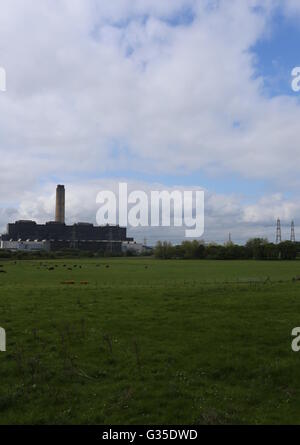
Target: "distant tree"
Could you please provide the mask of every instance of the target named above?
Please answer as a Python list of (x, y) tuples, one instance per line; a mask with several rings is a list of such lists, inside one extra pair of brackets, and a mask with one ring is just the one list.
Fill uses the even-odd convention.
[(296, 259), (297, 255), (297, 248), (296, 244), (290, 241), (287, 241), (280, 243), (278, 246), (279, 253), (282, 260), (292, 260)]
[(183, 258), (188, 259), (200, 259), (204, 258), (205, 250), (205, 248), (204, 243), (196, 240), (192, 240), (194, 241), (184, 241), (181, 246), (181, 247)]
[(264, 246), (264, 251), (265, 259), (272, 260), (278, 260), (279, 258), (279, 250), (277, 245), (273, 243), (269, 243)]
[(256, 259), (265, 259), (265, 247), (268, 243), (268, 240), (263, 238), (255, 238), (248, 240), (245, 247), (249, 250), (250, 256), (251, 258)]
[(175, 251), (175, 250), (171, 243), (165, 241), (163, 243), (159, 241), (156, 245), (154, 252), (155, 257), (161, 259), (170, 259), (174, 257)]
[(205, 247), (205, 258), (208, 259), (214, 260), (215, 259), (222, 259), (224, 256), (224, 251), (225, 247), (212, 243)]

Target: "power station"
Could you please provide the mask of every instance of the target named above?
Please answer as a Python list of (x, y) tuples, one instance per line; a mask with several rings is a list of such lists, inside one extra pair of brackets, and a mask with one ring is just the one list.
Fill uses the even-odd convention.
[(0, 236), (0, 246), (2, 249), (25, 250), (40, 250), (45, 249), (49, 250), (76, 249), (97, 252), (122, 253), (123, 244), (129, 244), (133, 243), (133, 239), (127, 237), (127, 228), (118, 226), (113, 226), (109, 225), (103, 226), (95, 226), (89, 223), (77, 223), (73, 225), (65, 225), (65, 189), (64, 185), (58, 185), (56, 191), (55, 221), (51, 221), (44, 224), (38, 224), (34, 221), (28, 220), (21, 220), (7, 225), (7, 233)]
[(55, 221), (58, 223), (64, 224), (65, 222), (65, 189), (64, 185), (58, 185), (56, 191), (56, 206)]

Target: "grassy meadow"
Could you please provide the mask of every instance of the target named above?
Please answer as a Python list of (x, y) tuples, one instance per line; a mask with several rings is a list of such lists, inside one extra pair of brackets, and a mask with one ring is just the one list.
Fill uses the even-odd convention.
[(300, 355), (291, 351), (291, 330), (300, 324), (300, 282), (292, 278), (300, 276), (300, 262), (218, 261), (166, 261), (124, 258), (120, 259), (100, 259), (2, 262), (0, 277), (0, 324), (7, 332), (7, 353), (0, 352), (0, 424), (247, 424), (300, 423)]

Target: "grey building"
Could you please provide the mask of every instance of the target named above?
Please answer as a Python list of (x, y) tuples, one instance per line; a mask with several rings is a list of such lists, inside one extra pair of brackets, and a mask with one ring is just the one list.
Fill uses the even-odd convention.
[(21, 220), (7, 225), (7, 232), (1, 236), (0, 241), (12, 241), (16, 242), (27, 241), (36, 242), (49, 241), (51, 250), (57, 250), (69, 248), (97, 251), (98, 250), (114, 252), (122, 252), (122, 242), (133, 241), (133, 238), (127, 238), (127, 229), (119, 226), (95, 226), (89, 223), (78, 223), (71, 225), (66, 225), (64, 221), (65, 219), (65, 190), (64, 186), (60, 185), (57, 187), (56, 198), (55, 221), (48, 222), (45, 224), (38, 224), (34, 221), (28, 220)]

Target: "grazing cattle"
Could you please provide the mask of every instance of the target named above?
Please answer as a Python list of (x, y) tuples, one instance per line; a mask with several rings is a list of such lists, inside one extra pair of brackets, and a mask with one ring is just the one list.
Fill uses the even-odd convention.
[(2, 273), (6, 274), (7, 272), (4, 270), (0, 270), (0, 273)]
[(83, 285), (87, 285), (90, 283), (87, 281), (81, 281), (80, 284)]
[(76, 283), (73, 281), (65, 281), (60, 284), (67, 285), (73, 285)]

